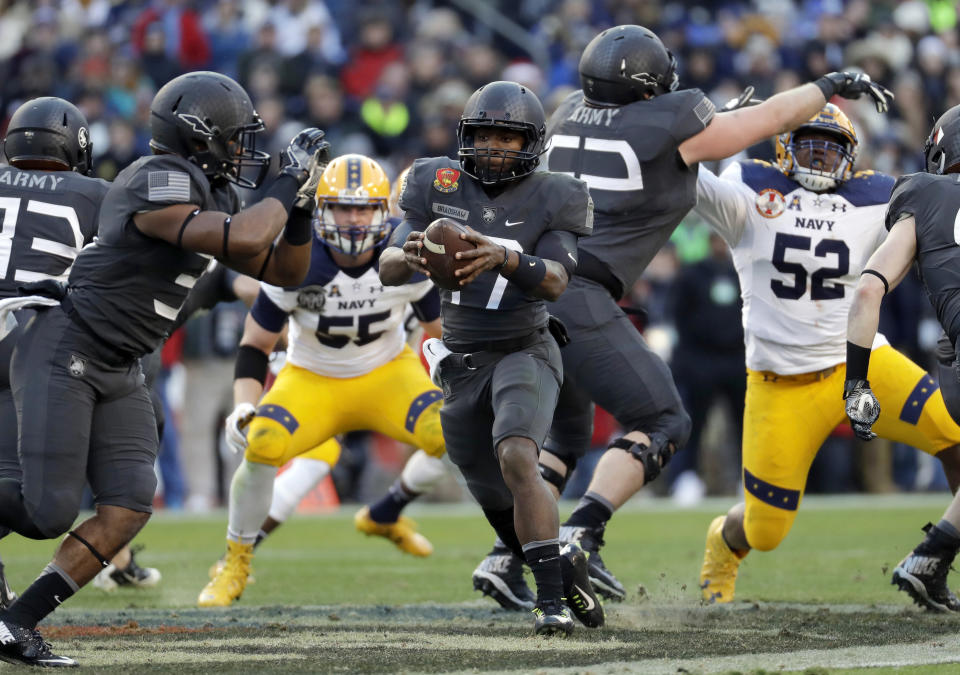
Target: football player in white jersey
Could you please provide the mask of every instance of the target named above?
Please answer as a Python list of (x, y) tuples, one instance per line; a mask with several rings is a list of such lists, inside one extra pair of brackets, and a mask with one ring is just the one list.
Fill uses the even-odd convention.
[[(445, 453), (439, 415), (443, 394), (433, 385), (416, 354), (406, 345), (403, 319), (407, 306), (412, 306), (427, 334), (439, 336), (439, 295), (425, 276), (396, 287), (383, 287), (378, 278), (378, 257), (391, 229), (386, 217), (390, 183), (378, 163), (361, 155), (344, 155), (329, 163), (317, 188), (316, 244), (306, 280), (295, 289), (264, 285), (247, 319), (235, 371), (233, 427), (246, 430), (246, 436), (231, 441), (245, 446), (245, 459), (235, 473), (231, 487), (226, 555), (222, 566), (197, 599), (200, 606), (228, 606), (242, 594), (250, 574), (254, 543), (271, 506), (276, 469), (293, 458), (307, 455), (317, 463), (307, 480), (336, 463), (340, 449), (333, 436), (351, 430), (373, 430), (418, 447), (433, 459)], [(289, 326), (287, 361), (269, 392), (262, 395), (268, 357), (285, 325)]]
[[(841, 396), (846, 372), (846, 321), (854, 290), (867, 261), (886, 236), (884, 215), (894, 182), (891, 177), (870, 171), (853, 172), (859, 142), (854, 127), (841, 109), (829, 103), (806, 124), (777, 138), (777, 165), (751, 160), (731, 164), (719, 177), (700, 167), (697, 210), (729, 244), (741, 284), (746, 350), (747, 382), (743, 434), (743, 480), (745, 501), (710, 523), (700, 581), (702, 598), (707, 603), (732, 601), (739, 563), (750, 550), (773, 551), (786, 536), (797, 514), (812, 461), (828, 434), (846, 418)], [(935, 380), (877, 334), (870, 364), (870, 379), (878, 396), (888, 402), (875, 426), (876, 434), (940, 457), (953, 490), (960, 484), (960, 428), (950, 418)]]

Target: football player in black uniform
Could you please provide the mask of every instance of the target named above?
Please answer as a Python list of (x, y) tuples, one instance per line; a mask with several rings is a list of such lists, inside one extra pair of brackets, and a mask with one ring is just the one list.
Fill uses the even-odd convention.
[(701, 91), (678, 89), (675, 59), (654, 33), (640, 26), (623, 25), (603, 31), (586, 46), (579, 67), (582, 90), (571, 94), (552, 116), (547, 130), (550, 147), (545, 163), (550, 171), (566, 173), (587, 182), (597, 211), (593, 235), (580, 239), (577, 268), (567, 290), (550, 310), (567, 325), (572, 343), (562, 351), (565, 379), (541, 462), (542, 475), (560, 492), (577, 459), (590, 447), (594, 401), (610, 412), (628, 433), (613, 442), (598, 464), (587, 492), (561, 530), (562, 541), (577, 541), (589, 554), (590, 577), (598, 591), (615, 600), (625, 597), (624, 587), (606, 568), (598, 553), (606, 524), (613, 512), (648, 482), (654, 480), (675, 451), (685, 445), (691, 424), (666, 364), (652, 352), (616, 303), (631, 287), (695, 202), (698, 162), (725, 158), (773, 135), (790, 130), (808, 120), (834, 95), (852, 98), (868, 93), (881, 111), (891, 94), (862, 74), (834, 73), (777, 95), (756, 106), (719, 113)]
[[(873, 340), (878, 328), (879, 312), (883, 297), (902, 280), (914, 262), (954, 353), (953, 363), (939, 363), (939, 382), (948, 413), (960, 424), (960, 363), (955, 359), (960, 333), (960, 237), (956, 229), (960, 207), (960, 106), (953, 106), (936, 121), (925, 144), (925, 172), (904, 175), (895, 184), (886, 215), (887, 238), (869, 259), (861, 275), (848, 316), (847, 337), (847, 378), (844, 388), (846, 412), (856, 435), (865, 441), (876, 437), (871, 428), (878, 418), (883, 401), (878, 401), (867, 378)], [(905, 591), (920, 605), (935, 611), (960, 611), (960, 601), (947, 585), (947, 574), (960, 546), (960, 496), (958, 492), (937, 525), (927, 524), (925, 539), (894, 569), (892, 583)]]
[[(48, 540), (69, 531), (48, 567), (10, 607), (0, 612), (0, 659), (27, 664), (73, 664), (70, 659), (52, 657), (36, 630), (36, 624), (96, 575), (148, 520), (156, 484), (154, 470), (157, 442), (153, 410), (138, 359), (156, 348), (165, 337), (190, 289), (215, 257), (234, 269), (281, 285), (299, 283), (308, 268), (310, 253), (310, 209), (292, 209), (327, 145), (320, 130), (304, 129), (280, 155), (280, 172), (262, 201), (242, 210), (231, 183), (255, 187), (265, 174), (270, 156), (254, 149), (254, 137), (264, 127), (245, 91), (230, 78), (209, 71), (182, 75), (163, 86), (151, 105), (152, 156), (139, 159), (120, 173), (101, 203), (98, 240), (78, 255), (59, 303), (48, 304), (24, 329), (14, 351), (10, 374), (19, 423), (21, 480), (0, 479), (0, 524), (28, 537)], [(71, 531), (86, 480), (93, 490), (96, 514)]]
[(456, 254), (471, 263), (458, 272), (459, 290), (442, 290), (442, 340), (439, 378), (445, 394), (441, 417), (447, 451), (503, 542), (531, 566), (537, 585), (535, 630), (539, 634), (570, 633), (573, 621), (561, 601), (564, 596), (578, 618), (588, 626), (602, 625), (603, 612), (586, 576), (586, 559), (579, 547), (559, 550), (557, 505), (537, 469), (537, 457), (548, 430), (562, 377), (560, 350), (549, 328), (546, 302), (561, 296), (575, 267), (577, 238), (592, 231), (592, 206), (585, 184), (567, 176), (535, 171), (544, 146), (545, 116), (536, 94), (515, 82), (493, 82), (478, 89), (469, 99), (458, 126), (459, 163), (442, 157), (416, 160), (406, 179), (399, 202), (406, 215), (380, 259), (380, 277), (385, 285), (402, 284), (416, 271), (426, 272), (420, 254), (424, 229), (437, 216), (451, 217), (473, 228), (461, 237), (476, 244), (476, 249)]

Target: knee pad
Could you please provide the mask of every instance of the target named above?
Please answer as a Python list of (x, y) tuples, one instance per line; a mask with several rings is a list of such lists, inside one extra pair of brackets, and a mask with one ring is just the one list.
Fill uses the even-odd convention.
[(332, 438), (303, 454), (298, 456), (300, 458), (314, 460), (327, 463), (330, 467), (335, 466), (341, 454), (342, 449), (340, 443), (334, 438)]
[(278, 423), (271, 420), (255, 417), (251, 423), (248, 433), (248, 444), (245, 454), (245, 459), (252, 462), (278, 467), (282, 465), (290, 444), (291, 434)]
[(668, 437), (662, 432), (647, 433), (649, 444), (637, 443), (624, 437), (618, 438), (610, 444), (609, 448), (621, 449), (629, 453), (644, 466), (644, 483), (648, 484), (657, 478), (673, 456), (675, 449)]

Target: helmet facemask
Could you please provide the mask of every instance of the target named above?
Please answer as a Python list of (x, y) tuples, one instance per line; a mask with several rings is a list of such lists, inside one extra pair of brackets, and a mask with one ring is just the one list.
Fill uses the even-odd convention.
[(796, 131), (792, 136), (791, 141), (785, 144), (787, 163), (792, 166), (788, 174), (804, 187), (812, 191), (819, 192), (834, 189), (847, 178), (852, 170), (854, 158), (850, 144), (840, 137), (831, 134), (836, 140), (804, 138), (801, 130), (799, 139)]
[[(384, 240), (390, 229), (387, 220), (387, 200), (383, 198), (372, 198), (366, 195), (356, 195), (324, 199), (318, 206), (313, 224), (318, 237), (330, 248), (351, 257), (356, 257), (374, 248)], [(346, 209), (337, 209), (337, 207), (370, 207), (371, 219), (369, 224), (353, 223), (336, 224), (337, 211), (342, 212), (341, 219), (348, 219), (349, 215)]]
[[(526, 176), (533, 172), (539, 164), (542, 147), (540, 136), (529, 124), (490, 120), (466, 120), (458, 123), (459, 159), (464, 172), (485, 184), (497, 184)], [(514, 150), (491, 147), (478, 148), (475, 141), (476, 133), (482, 129), (492, 130), (499, 129), (508, 129), (521, 135), (524, 140), (521, 150)]]

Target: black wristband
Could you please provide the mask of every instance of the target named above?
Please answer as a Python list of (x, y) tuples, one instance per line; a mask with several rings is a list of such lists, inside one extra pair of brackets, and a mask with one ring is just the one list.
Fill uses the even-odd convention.
[(274, 181), (266, 191), (265, 198), (271, 197), (276, 199), (281, 202), (288, 213), (289, 213), (296, 199), (300, 185), (294, 177), (286, 174), (280, 174)]
[(532, 256), (522, 253), (518, 253), (519, 263), (516, 269), (510, 274), (506, 276), (509, 281), (517, 286), (525, 292), (529, 292), (537, 288), (546, 275), (546, 265), (542, 258)]
[(871, 353), (871, 349), (859, 346), (847, 340), (846, 380), (866, 380)]
[(268, 355), (258, 348), (248, 345), (242, 345), (238, 348), (235, 366), (234, 379), (249, 378), (257, 380), (261, 385), (265, 383), (268, 367), (268, 363), (269, 359)]
[(813, 82), (822, 92), (826, 101), (829, 102), (832, 97), (836, 94), (837, 88), (836, 82), (827, 76), (822, 76)]
[(284, 240), (291, 245), (296, 246), (302, 245), (307, 243), (311, 240), (312, 232), (312, 213), (300, 208), (294, 208), (290, 212), (283, 234)]

